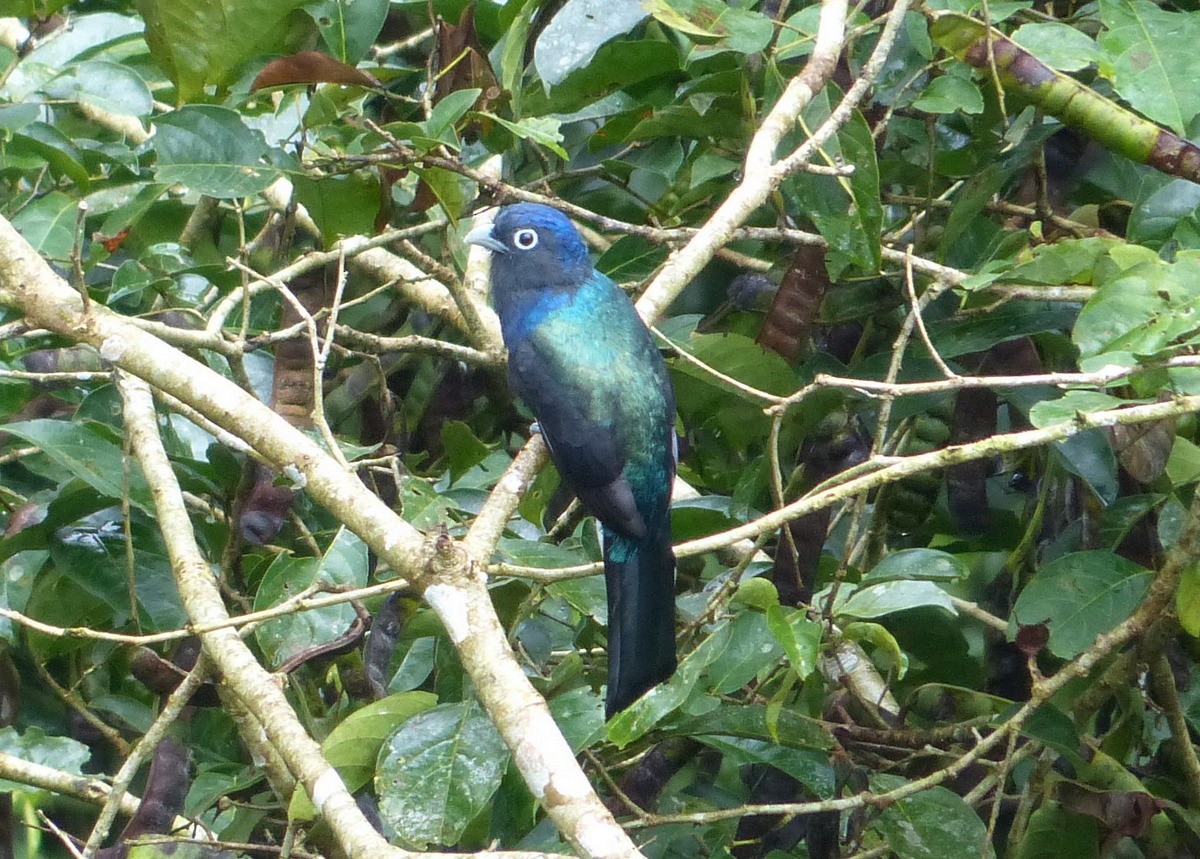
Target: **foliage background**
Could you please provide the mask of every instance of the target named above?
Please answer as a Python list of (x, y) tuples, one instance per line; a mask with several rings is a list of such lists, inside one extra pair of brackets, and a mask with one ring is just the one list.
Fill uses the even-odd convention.
[[(83, 296), (79, 319), (124, 318), (160, 339), (148, 367), (182, 367), (184, 353), (282, 409), (281, 380), (294, 379), (319, 409), (284, 415), (325, 449), (276, 447), (212, 405), (224, 394), (206, 374), (175, 391), (129, 363), (134, 350), (59, 312), (8, 238), (0, 287), (0, 568), (0, 773), (11, 807), (0, 856), (67, 856), (46, 820), (87, 840), (102, 799), (68, 786), (68, 773), (99, 777), (150, 759), (160, 698), (143, 671), (199, 620), (160, 497), (173, 491), (134, 440), (141, 393), (107, 361), (164, 389), (157, 423), (203, 560), (258, 665), (285, 673), (286, 713), (257, 713), (253, 668), (222, 662), (211, 631), (204, 647), (225, 681), (166, 726), (190, 753), (191, 770), (171, 770), (181, 807), (234, 855), (383, 855), (356, 811), (308, 802), (328, 760), (386, 838), (402, 848), (634, 854), (610, 829), (598, 842), (547, 787), (577, 765), (547, 750), (540, 784), (520, 738), (551, 747), (514, 687), (491, 689), (485, 655), (513, 651), (602, 800), (581, 788), (579, 806), (616, 815), (645, 856), (1183, 856), (1200, 854), (1200, 767), (1192, 740), (1200, 715), (1193, 669), (1200, 612), (1196, 514), (1200, 185), (1139, 162), (1138, 134), (1194, 135), (1200, 100), (1192, 73), (1200, 16), (1189, 2), (842, 4), (672, 0), (479, 3), (361, 0), (67, 2), (1, 2), (0, 177), (4, 218)], [(601, 714), (605, 612), (594, 526), (569, 509), (521, 408), (508, 397), (482, 263), (460, 241), (473, 215), (495, 202), (547, 198), (567, 207), (596, 251), (597, 267), (638, 295), (670, 354), (683, 446), (673, 522), (679, 555), (680, 669), (676, 678), (606, 725)], [(1011, 43), (1096, 93), (1084, 131), (1063, 128), (1053, 88), (1002, 62)], [(368, 530), (314, 478), (324, 462), (370, 482), (405, 521)], [(280, 532), (256, 546), (229, 525), (256, 508), (251, 457), (275, 466)], [(454, 627), (470, 598), (462, 576), (485, 565), (502, 635)], [(995, 25), (976, 69), (954, 35), (980, 33), (946, 12), (975, 15)], [(331, 313), (303, 300), (315, 280), (340, 283)], [(288, 744), (274, 717), (322, 745), (323, 761)]]

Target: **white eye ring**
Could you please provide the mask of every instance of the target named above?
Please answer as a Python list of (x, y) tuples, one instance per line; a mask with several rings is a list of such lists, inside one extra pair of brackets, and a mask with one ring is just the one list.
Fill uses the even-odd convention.
[(534, 229), (528, 228), (517, 229), (513, 234), (512, 239), (514, 244), (518, 249), (525, 250), (530, 250), (537, 246), (539, 240), (537, 232)]

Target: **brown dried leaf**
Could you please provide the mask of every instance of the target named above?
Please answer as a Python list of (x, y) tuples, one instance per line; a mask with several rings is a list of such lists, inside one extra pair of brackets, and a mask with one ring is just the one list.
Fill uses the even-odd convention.
[(1141, 483), (1150, 483), (1163, 473), (1174, 441), (1175, 420), (1165, 420), (1156, 422), (1133, 425), (1119, 425), (1108, 428), (1111, 443), (1121, 466), (1133, 479)]
[(1139, 791), (1100, 791), (1072, 782), (1062, 782), (1056, 789), (1057, 798), (1067, 809), (1075, 813), (1091, 817), (1099, 821), (1114, 834), (1136, 838), (1142, 837), (1148, 832), (1152, 818), (1163, 808), (1158, 799), (1148, 793)]
[(294, 84), (313, 85), (319, 83), (329, 83), (370, 87), (379, 87), (382, 83), (371, 74), (316, 51), (307, 51), (270, 61), (260, 72), (251, 85), (251, 92), (270, 87)]
[(1049, 629), (1045, 622), (1033, 624), (1021, 625), (1017, 633), (1015, 640), (1018, 649), (1026, 656), (1033, 656), (1040, 652), (1047, 644), (1049, 637)]
[(475, 110), (492, 112), (507, 98), (488, 60), (487, 52), (479, 40), (475, 27), (473, 5), (468, 5), (464, 10), (457, 25), (442, 20), (438, 21), (437, 48), (435, 58), (437, 79), (434, 94), (435, 103), (455, 91), (477, 88), (483, 90), (475, 106)]

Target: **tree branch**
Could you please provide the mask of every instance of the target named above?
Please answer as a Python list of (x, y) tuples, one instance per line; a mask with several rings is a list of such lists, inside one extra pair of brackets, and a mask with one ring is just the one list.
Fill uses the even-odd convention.
[[(480, 569), (448, 537), (435, 538), (431, 543), (302, 434), (240, 388), (184, 355), (165, 361), (166, 345), (95, 302), (85, 309), (78, 294), (54, 274), (5, 219), (0, 219), (0, 303), (20, 309), (31, 323), (96, 347), (107, 360), (174, 396), (243, 439), (343, 521), (399, 573), (411, 579), (441, 619), (486, 710), (496, 724), (528, 786), (566, 838), (587, 857), (632, 857), (641, 855), (593, 791), (548, 710), (517, 662), (494, 610)], [(232, 630), (222, 630), (205, 635), (206, 648), (223, 674), (237, 676), (244, 702), (261, 722), (353, 856), (382, 856), (375, 835), (314, 743), (298, 725), (277, 688), (267, 695), (250, 691), (268, 684), (269, 677)], [(196, 623), (222, 622), (227, 616), (211, 577), (190, 539), (179, 568), (190, 616)], [(178, 513), (158, 516), (168, 531), (167, 519), (187, 515), (180, 498)], [(156, 446), (148, 441), (139, 443), (142, 455)]]

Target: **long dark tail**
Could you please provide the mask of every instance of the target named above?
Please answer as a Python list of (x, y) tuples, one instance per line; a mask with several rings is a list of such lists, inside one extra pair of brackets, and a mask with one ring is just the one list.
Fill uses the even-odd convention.
[(669, 526), (664, 524), (654, 535), (642, 540), (634, 540), (605, 529), (605, 568), (608, 609), (608, 688), (606, 702), (606, 718), (622, 710), (652, 687), (670, 677), (676, 667), (674, 581), (675, 561), (672, 553)]

